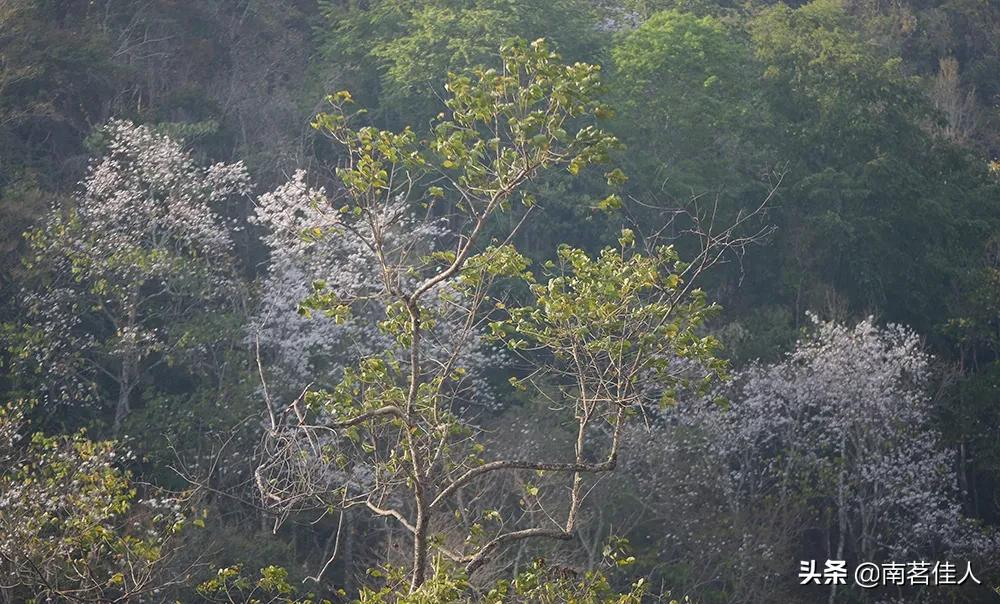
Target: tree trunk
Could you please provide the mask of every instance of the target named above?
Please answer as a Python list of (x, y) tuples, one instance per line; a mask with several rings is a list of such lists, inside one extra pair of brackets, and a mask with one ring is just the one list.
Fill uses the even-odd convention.
[[(846, 541), (847, 521), (846, 494), (846, 437), (842, 435), (840, 446), (841, 466), (838, 477), (838, 544), (836, 556), (835, 560), (843, 560), (845, 541)], [(838, 586), (837, 581), (832, 582), (829, 600), (829, 604), (834, 604), (836, 597)]]
[(355, 593), (354, 575), (356, 562), (355, 555), (355, 537), (357, 520), (352, 510), (349, 509), (342, 512), (344, 514), (345, 525), (342, 537), (344, 545), (343, 552), (343, 565), (344, 569), (342, 583), (347, 593)]
[(135, 340), (138, 308), (137, 300), (138, 292), (133, 292), (128, 299), (127, 317), (124, 337), (126, 341), (122, 343), (123, 349), (119, 382), (119, 394), (116, 406), (113, 428), (114, 434), (118, 436), (123, 421), (130, 411), (129, 401), (137, 380), (138, 357), (138, 346)]
[(418, 486), (416, 522), (415, 522), (412, 578), (410, 592), (414, 591), (426, 581), (426, 568), (429, 548), (428, 537), (429, 519), (426, 512), (426, 504), (423, 500), (422, 486)]
[(129, 401), (134, 385), (131, 380), (131, 376), (126, 374), (126, 370), (123, 369), (121, 381), (119, 388), (119, 395), (116, 407), (113, 428), (116, 437), (120, 432), (121, 426), (123, 421), (130, 411)]

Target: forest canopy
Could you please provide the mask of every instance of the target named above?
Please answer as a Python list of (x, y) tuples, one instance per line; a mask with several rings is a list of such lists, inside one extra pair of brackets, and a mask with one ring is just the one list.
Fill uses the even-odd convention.
[[(1000, 6), (982, 0), (814, 0), (803, 2), (704, 0), (288, 0), (0, 1), (0, 602), (611, 603), (994, 602), (1000, 592)], [(872, 586), (854, 572), (869, 565), (882, 572)]]

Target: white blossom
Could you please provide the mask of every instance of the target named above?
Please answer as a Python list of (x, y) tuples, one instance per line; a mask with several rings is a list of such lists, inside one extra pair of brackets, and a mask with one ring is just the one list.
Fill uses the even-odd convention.
[[(392, 348), (392, 343), (376, 324), (385, 318), (384, 301), (376, 298), (381, 290), (379, 264), (362, 236), (347, 228), (333, 202), (323, 190), (307, 185), (305, 172), (299, 169), (290, 181), (259, 198), (252, 222), (267, 229), (261, 238), (270, 253), (270, 263), (255, 321), (256, 332), (251, 337), (259, 337), (262, 346), (269, 350), (286, 380), (292, 384), (335, 383), (343, 366)], [(386, 213), (400, 213), (404, 219), (384, 234), (387, 250), (418, 250), (425, 255), (434, 252), (434, 243), (445, 239), (449, 233), (441, 221), (423, 220), (410, 214), (400, 201), (399, 206), (386, 209)], [(500, 353), (483, 345), (478, 331), (462, 347), (462, 364), (469, 372), (463, 382), (467, 400), (490, 404), (493, 396), (482, 374), (484, 370), (504, 363)], [(454, 341), (467, 336), (458, 320), (463, 313), (452, 312), (440, 286), (430, 304), (437, 322), (429, 334), (428, 343), (432, 357), (435, 349), (452, 352)], [(306, 316), (299, 311), (300, 304), (312, 291), (312, 283), (321, 282), (340, 299), (351, 302), (351, 316), (341, 323), (319, 313)]]
[(98, 384), (110, 380), (118, 387), (116, 423), (128, 412), (128, 398), (150, 363), (163, 361), (183, 339), (183, 321), (233, 292), (233, 245), (219, 212), (222, 201), (250, 192), (250, 178), (241, 163), (199, 167), (188, 152), (177, 142), (144, 126), (114, 119), (103, 130), (106, 152), (92, 165), (70, 208), (53, 207), (43, 227), (29, 235), (36, 280), (24, 289), (25, 328), (13, 342), (14, 355), (24, 366), (38, 370), (45, 389), (43, 400), (75, 404), (100, 401)]

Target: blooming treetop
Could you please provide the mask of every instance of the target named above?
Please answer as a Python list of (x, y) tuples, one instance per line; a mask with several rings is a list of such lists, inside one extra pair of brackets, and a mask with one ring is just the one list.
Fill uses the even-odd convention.
[(751, 367), (738, 378), (729, 409), (711, 408), (699, 419), (712, 430), (715, 452), (732, 463), (732, 481), (737, 495), (766, 490), (765, 484), (781, 493), (799, 490), (806, 484), (835, 510), (831, 557), (843, 560), (848, 553), (861, 560), (914, 559), (938, 552), (977, 558), (995, 553), (1000, 542), (993, 536), (981, 532), (962, 515), (951, 467), (953, 452), (941, 447), (939, 433), (931, 427), (932, 401), (927, 394), (930, 358), (916, 333), (898, 324), (879, 327), (870, 318), (853, 327), (817, 321), (815, 335), (801, 342), (785, 361), (771, 365)]
[(183, 320), (234, 286), (232, 242), (219, 210), (225, 201), (250, 192), (250, 179), (242, 163), (199, 166), (181, 144), (145, 126), (114, 119), (102, 131), (106, 152), (91, 168), (70, 208), (53, 208), (44, 226), (28, 234), (33, 253), (28, 263), (40, 269), (41, 279), (26, 288), (24, 299), (28, 324), (13, 344), (16, 359), (47, 372), (48, 400), (77, 403), (99, 399), (100, 384), (109, 382), (117, 386), (116, 426), (128, 412), (130, 396), (148, 365), (168, 360), (187, 336)]
[[(380, 298), (381, 284), (379, 262), (374, 251), (363, 235), (352, 229), (324, 190), (307, 185), (305, 172), (299, 169), (288, 182), (258, 199), (252, 222), (267, 229), (261, 237), (271, 256), (256, 322), (262, 344), (273, 353), (276, 363), (271, 367), (281, 372), (285, 380), (295, 385), (311, 382), (332, 384), (339, 380), (344, 366), (366, 356), (378, 355), (394, 346), (392, 341), (377, 324), (386, 318), (385, 301)], [(441, 294), (449, 289), (443, 286), (436, 288), (431, 305), (437, 320), (432, 335), (425, 343), (428, 355), (440, 357), (453, 353), (457, 344), (468, 373), (462, 383), (463, 396), (468, 402), (491, 403), (494, 399), (482, 372), (504, 363), (501, 353), (483, 342), (481, 331), (464, 329), (459, 316)], [(432, 255), (438, 245), (450, 237), (444, 221), (416, 216), (401, 199), (386, 210), (385, 253), (399, 256), (396, 262), (404, 262), (405, 256)], [(317, 294), (331, 296), (350, 305), (351, 312), (342, 316), (310, 310), (308, 299)]]

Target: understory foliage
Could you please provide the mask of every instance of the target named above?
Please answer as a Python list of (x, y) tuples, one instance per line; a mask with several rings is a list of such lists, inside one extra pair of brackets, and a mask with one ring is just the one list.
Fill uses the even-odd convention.
[[(363, 588), (358, 598), (358, 604), (465, 604), (471, 602), (481, 602), (485, 604), (557, 604), (565, 602), (584, 604), (641, 604), (648, 590), (641, 578), (623, 592), (612, 587), (603, 569), (588, 571), (581, 577), (562, 569), (549, 567), (543, 559), (536, 559), (525, 569), (509, 580), (500, 580), (480, 594), (476, 595), (464, 575), (450, 570), (442, 561), (435, 564), (434, 571), (427, 581), (417, 590), (407, 590), (406, 574), (403, 569), (389, 569), (388, 573), (376, 572), (377, 576), (386, 577), (388, 585), (379, 589)], [(607, 560), (613, 567), (616, 560)]]
[(130, 602), (170, 583), (161, 573), (185, 520), (178, 500), (167, 498), (138, 500), (130, 478), (120, 467), (129, 460), (111, 442), (89, 440), (84, 433), (61, 436), (27, 433), (24, 417), (27, 404), (7, 404), (0, 409), (0, 572), (4, 576), (0, 596), (10, 601)]
[[(415, 590), (410, 590), (405, 569), (392, 567), (369, 571), (371, 576), (387, 583), (382, 588), (363, 587), (354, 603), (361, 604), (467, 604), (473, 602), (488, 604), (562, 604), (569, 601), (578, 604), (641, 604), (648, 590), (641, 579), (624, 592), (615, 591), (604, 573), (598, 570), (590, 571), (580, 578), (557, 568), (549, 568), (542, 559), (537, 559), (512, 579), (498, 581), (484, 593), (475, 596), (463, 574), (438, 561), (426, 582)], [(219, 569), (217, 576), (199, 585), (198, 592), (206, 601), (223, 603), (298, 604), (328, 604), (330, 600), (315, 600), (313, 595), (298, 596), (299, 589), (290, 583), (286, 569), (272, 566), (261, 569), (258, 578), (253, 579), (245, 575), (239, 566)], [(336, 595), (345, 596), (340, 589)], [(675, 599), (669, 604), (678, 604)]]

